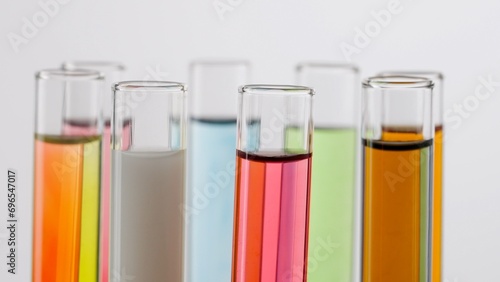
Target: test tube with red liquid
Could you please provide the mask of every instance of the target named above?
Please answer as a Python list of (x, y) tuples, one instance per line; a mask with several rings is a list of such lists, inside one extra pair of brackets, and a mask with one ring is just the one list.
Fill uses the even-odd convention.
[(232, 282), (255, 281), (289, 281), (294, 282), (307, 281), (307, 253), (311, 170), (313, 122), (311, 118), (313, 90), (307, 87), (279, 85), (247, 85), (240, 88), (237, 127), (237, 149), (235, 206), (232, 275)]

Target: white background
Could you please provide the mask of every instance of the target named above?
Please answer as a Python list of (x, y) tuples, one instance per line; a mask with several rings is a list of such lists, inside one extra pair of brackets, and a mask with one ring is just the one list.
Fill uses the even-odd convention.
[[(213, 5), (213, 0), (156, 1), (152, 0), (131, 1), (69, 0), (41, 27), (15, 51), (8, 37), (13, 32), (22, 37), (23, 17), (33, 23), (33, 16), (43, 10), (37, 1), (2, 1), (0, 8), (0, 164), (0, 202), (0, 281), (30, 281), (32, 174), (34, 103), (34, 72), (43, 68), (58, 67), (63, 60), (115, 60), (124, 62), (130, 69), (129, 77), (144, 79), (154, 69), (160, 70), (164, 79), (186, 81), (188, 61), (199, 58), (242, 58), (252, 61), (254, 82), (292, 83), (295, 63), (305, 60), (347, 61), (339, 46), (344, 42), (352, 45), (357, 27), (362, 29), (374, 19), (372, 13), (388, 8), (389, 0), (352, 0), (348, 1), (318, 0), (219, 0), (234, 6), (220, 17)], [(500, 0), (457, 1), (453, 0), (400, 0), (401, 10), (356, 54), (351, 59), (361, 67), (363, 77), (386, 69), (430, 69), (443, 71), (445, 75), (445, 109), (452, 110), (454, 105), (469, 103), (467, 117), (460, 117), (461, 124), (450, 118), (459, 116), (450, 111), (445, 147), (445, 181), (444, 272), (445, 282), (500, 282), (500, 190), (497, 185), (500, 179), (500, 170), (497, 163), (500, 158), (500, 98), (500, 85), (496, 85), (489, 97), (483, 100), (474, 99), (475, 88), (480, 84), (479, 76), (500, 82)], [(19, 248), (18, 274), (14, 276), (6, 273), (6, 196), (7, 168), (17, 168), (19, 181)]]

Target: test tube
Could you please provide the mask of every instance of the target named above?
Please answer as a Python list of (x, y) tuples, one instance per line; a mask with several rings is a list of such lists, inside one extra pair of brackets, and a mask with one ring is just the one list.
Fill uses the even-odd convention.
[(266, 85), (247, 85), (240, 88), (237, 127), (238, 131), (237, 148), (235, 204), (232, 274), (232, 282), (262, 281), (289, 281), (294, 282), (307, 280), (307, 270), (306, 266), (307, 254), (309, 211), (310, 179), (312, 154), (311, 146), (313, 130), (312, 115), (312, 97), (314, 93), (312, 89), (300, 86)]
[(183, 281), (184, 250), (184, 219), (182, 211), (184, 204), (185, 182), (185, 142), (186, 115), (185, 104), (186, 88), (182, 83), (155, 81), (127, 81), (114, 84), (114, 103), (111, 138), (112, 152), (110, 266), (110, 282), (120, 282), (127, 277), (132, 277), (137, 281)]
[(430, 281), (431, 217), (433, 158), (433, 140), (434, 130), (432, 116), (432, 81), (424, 78), (393, 76), (369, 78), (363, 82), (363, 110), (362, 121), (363, 167), (362, 282), (386, 282), (391, 281), (426, 282)]
[(187, 206), (185, 210), (187, 214), (188, 239), (187, 246), (187, 280), (193, 282), (209, 282), (230, 281), (231, 273), (231, 258), (233, 223), (235, 159), (233, 154), (236, 147), (236, 126), (237, 96), (236, 89), (247, 82), (249, 66), (247, 62), (237, 61), (199, 61), (191, 64), (190, 73), (190, 136), (189, 141)]
[[(355, 66), (346, 64), (314, 63), (302, 63), (297, 68), (297, 79), (299, 84), (313, 87), (316, 93), (315, 97), (314, 120), (315, 126), (313, 143), (315, 156), (313, 161), (309, 237), (308, 281), (313, 282), (325, 281), (338, 282), (353, 281), (354, 268), (355, 216), (355, 202), (357, 143), (357, 98), (360, 86), (358, 70)], [(325, 242), (333, 245), (332, 250), (325, 250)]]
[[(100, 270), (99, 272), (100, 282), (108, 282), (109, 270), (109, 229), (110, 181), (111, 173), (110, 169), (111, 163), (111, 154), (110, 149), (111, 139), (110, 134), (111, 130), (110, 125), (112, 109), (112, 88), (113, 83), (119, 82), (125, 69), (124, 65), (118, 62), (98, 61), (70, 61), (63, 63), (62, 68), (67, 70), (84, 69), (99, 71), (104, 75), (103, 94), (103, 108), (104, 126), (102, 140), (101, 175), (101, 202), (100, 225)], [(131, 127), (127, 124), (124, 128), (125, 131)]]
[(433, 195), (432, 197), (433, 201), (432, 208), (433, 212), (432, 219), (432, 263), (431, 272), (433, 282), (440, 282), (442, 279), (442, 222), (443, 214), (442, 210), (443, 192), (443, 74), (433, 71), (387, 71), (379, 74), (383, 76), (400, 75), (416, 77), (423, 77), (432, 80), (434, 85), (433, 92), (433, 114), (435, 134), (434, 137), (434, 169), (433, 173), (434, 177)]
[(99, 72), (80, 70), (43, 70), (36, 74), (37, 87), (36, 104), (34, 174), (34, 215), (32, 280), (36, 282), (59, 282), (98, 281), (100, 169), (102, 124), (101, 107), (103, 77)]

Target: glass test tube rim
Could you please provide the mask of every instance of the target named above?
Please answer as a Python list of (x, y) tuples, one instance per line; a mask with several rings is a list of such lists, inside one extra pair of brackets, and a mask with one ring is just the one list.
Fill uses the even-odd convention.
[[(378, 76), (370, 77), (362, 81), (362, 85), (365, 90), (363, 95), (368, 94), (367, 89), (379, 89), (373, 93), (384, 93), (384, 91), (391, 92), (395, 90), (398, 91), (399, 89), (402, 93), (394, 93), (400, 95), (409, 95), (408, 93), (404, 93), (406, 89), (407, 90), (413, 89), (414, 91), (419, 89), (426, 90), (424, 89), (430, 90), (429, 93), (425, 94), (430, 96), (434, 87), (434, 82), (430, 79), (424, 77), (406, 76), (399, 75), (397, 76)], [(426, 139), (434, 139), (434, 130), (431, 130), (429, 138), (423, 138)], [(361, 127), (363, 131), (365, 125), (362, 121)], [(374, 138), (366, 138), (362, 133), (363, 138), (370, 139)]]
[(134, 81), (123, 81), (113, 84), (112, 89), (115, 91), (126, 92), (143, 91), (166, 92), (170, 93), (177, 92), (187, 92), (187, 85), (183, 83), (170, 81), (142, 81), (136, 80)]
[(77, 81), (98, 80), (104, 80), (104, 76), (101, 72), (92, 70), (84, 69), (76, 69), (72, 70), (60, 69), (46, 69), (40, 71), (36, 73), (35, 77), (39, 80), (52, 80), (73, 81)]
[(332, 69), (347, 70), (351, 70), (357, 74), (359, 74), (360, 70), (358, 66), (354, 64), (345, 63), (339, 62), (333, 62), (311, 61), (305, 61), (303, 62), (299, 62), (296, 66), (296, 71), (299, 71), (307, 67), (317, 68)]
[(420, 77), (430, 79), (435, 79), (444, 80), (444, 75), (443, 73), (439, 71), (425, 70), (391, 70), (389, 71), (385, 71), (379, 72), (378, 71), (377, 76), (401, 76), (416, 77)]
[(424, 77), (408, 76), (396, 75), (398, 76), (378, 76), (370, 77), (362, 81), (363, 88), (393, 89), (397, 89), (420, 88), (434, 88), (434, 82), (430, 79)]
[(85, 61), (81, 60), (83, 61), (65, 61), (61, 66), (61, 68), (65, 70), (86, 69), (90, 69), (99, 68), (120, 71), (125, 71), (126, 69), (125, 65), (117, 61)]
[(316, 95), (314, 89), (306, 86), (291, 85), (269, 84), (247, 84), (239, 87), (239, 94), (260, 95), (270, 95), (268, 94), (287, 96), (287, 95), (300, 96), (312, 96)]

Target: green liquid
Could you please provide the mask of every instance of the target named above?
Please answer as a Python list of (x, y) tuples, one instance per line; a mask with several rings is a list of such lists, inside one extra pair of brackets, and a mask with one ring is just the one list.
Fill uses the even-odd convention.
[(308, 282), (315, 282), (325, 281), (332, 282), (349, 282), (353, 281), (354, 229), (355, 179), (356, 147), (356, 129), (329, 129), (318, 128), (314, 130), (313, 145), (312, 184), (311, 193), (308, 272)]
[[(99, 255), (99, 223), (100, 189), (100, 165), (95, 165), (100, 163), (101, 151), (101, 140), (99, 140), (86, 144), (84, 148), (83, 175), (84, 181), (82, 187), (82, 200), (81, 207), (82, 211), (81, 226), (80, 258), (79, 275), (79, 281), (96, 281), (98, 275)], [(97, 185), (87, 180), (99, 180)]]

